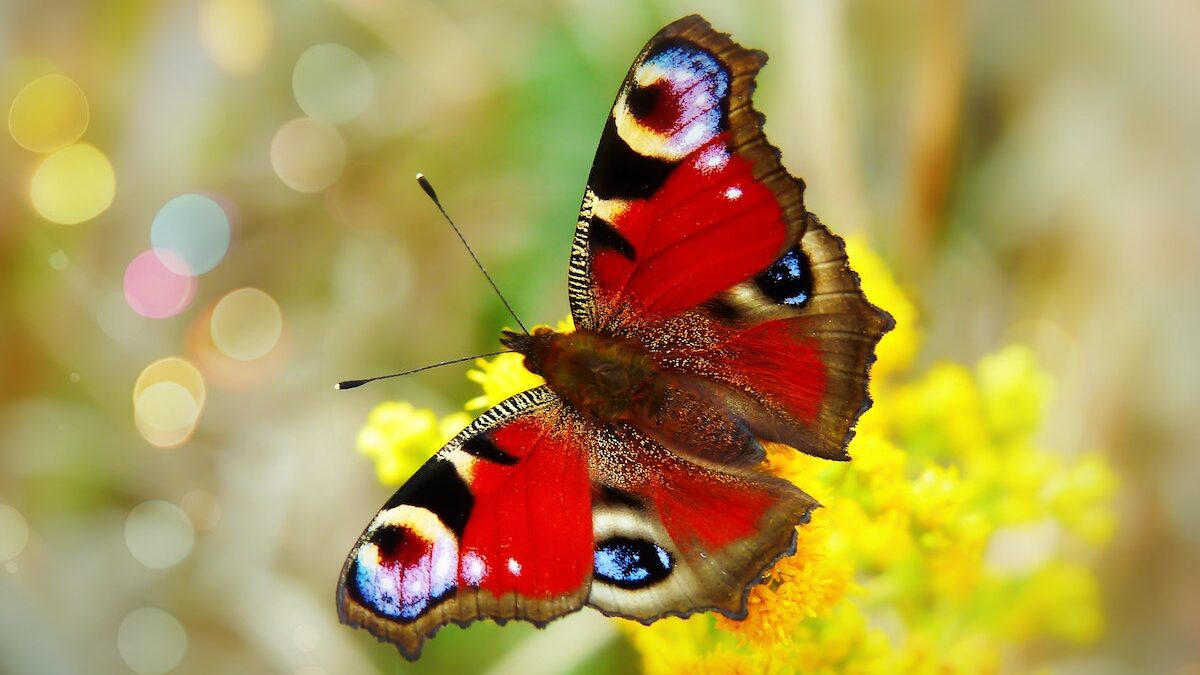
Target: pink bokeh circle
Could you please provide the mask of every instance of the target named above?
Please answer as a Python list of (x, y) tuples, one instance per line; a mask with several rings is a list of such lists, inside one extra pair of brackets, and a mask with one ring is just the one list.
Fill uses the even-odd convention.
[[(129, 306), (140, 315), (151, 318), (166, 318), (180, 313), (190, 304), (195, 294), (196, 284), (195, 277), (175, 272), (168, 268), (160, 258), (163, 252), (156, 254), (152, 249), (141, 253), (130, 262), (126, 269), (124, 279), (124, 295)], [(181, 269), (187, 264), (181, 260), (172, 266)]]

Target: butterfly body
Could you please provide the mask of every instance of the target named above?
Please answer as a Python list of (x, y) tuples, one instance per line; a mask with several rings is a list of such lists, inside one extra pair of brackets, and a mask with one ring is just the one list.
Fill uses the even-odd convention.
[(587, 417), (602, 422), (613, 422), (633, 419), (638, 409), (652, 405), (663, 387), (665, 375), (654, 363), (644, 348), (632, 341), (612, 338), (590, 331), (555, 332), (543, 327), (536, 329), (531, 337), (506, 332), (501, 343), (523, 354), (525, 368), (545, 378), (547, 386)]
[(425, 639), (446, 623), (519, 619), (541, 624), (585, 606), (643, 622), (706, 611), (744, 618), (749, 590), (778, 559), (794, 550), (796, 528), (808, 522), (818, 502), (765, 467), (764, 442), (780, 443), (821, 458), (843, 460), (856, 418), (870, 405), (866, 380), (876, 344), (893, 321), (863, 297), (840, 240), (803, 207), (804, 184), (787, 173), (762, 131), (763, 118), (750, 105), (755, 76), (767, 55), (742, 47), (695, 15), (665, 26), (635, 59), (608, 117), (584, 195), (569, 260), (567, 286), (575, 331), (505, 332), (501, 338), (545, 384), (516, 395), (486, 411), (450, 441), (392, 496), (362, 533), (343, 566), (337, 597), (341, 620), (396, 644), (407, 658), (416, 658)]
[(657, 363), (649, 350), (636, 340), (615, 338), (584, 329), (561, 334), (542, 327), (529, 336), (507, 332), (502, 337), (502, 344), (524, 354), (526, 369), (545, 378), (547, 387), (587, 419), (600, 423), (629, 423), (667, 448), (694, 457), (736, 464), (749, 463), (741, 458), (761, 459), (763, 451), (745, 420), (741, 419), (728, 403), (735, 396), (715, 383), (668, 370)]

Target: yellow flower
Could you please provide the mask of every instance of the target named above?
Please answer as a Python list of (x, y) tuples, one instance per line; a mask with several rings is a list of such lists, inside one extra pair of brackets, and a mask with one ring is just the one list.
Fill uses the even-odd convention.
[(914, 305), (896, 282), (894, 277), (880, 256), (867, 247), (863, 238), (852, 236), (845, 239), (847, 254), (860, 278), (862, 290), (869, 301), (890, 313), (895, 321), (895, 328), (883, 337), (877, 349), (877, 361), (872, 370), (871, 376), (878, 380), (885, 380), (894, 374), (906, 370), (911, 364), (916, 354), (919, 341), (917, 329), (917, 312)]
[(988, 430), (980, 414), (979, 392), (969, 369), (957, 364), (943, 362), (936, 364), (922, 377), (876, 397), (884, 400), (890, 426), (895, 429), (898, 441), (909, 452), (938, 461), (949, 461), (965, 456), (991, 452)]
[(717, 622), (721, 628), (743, 638), (752, 645), (765, 646), (790, 642), (799, 624), (805, 619), (825, 614), (847, 593), (851, 580), (851, 567), (835, 556), (835, 551), (828, 546), (829, 530), (823, 510), (814, 511), (811, 524), (799, 528), (796, 553), (779, 561), (767, 574), (767, 582), (752, 588), (748, 600), (749, 614), (745, 620), (735, 621), (720, 617)]
[(467, 377), (481, 386), (483, 394), (468, 401), (465, 407), (469, 410), (478, 410), (491, 407), (513, 395), (540, 385), (544, 382), (543, 378), (528, 371), (523, 365), (524, 357), (517, 353), (504, 353), (490, 360), (481, 358), (474, 361), (476, 368), (468, 371)]
[(1092, 545), (1099, 545), (1109, 541), (1116, 527), (1116, 516), (1108, 505), (1117, 490), (1117, 477), (1109, 465), (1098, 455), (1090, 454), (1082, 457), (1065, 471), (1058, 474), (1048, 481), (1047, 488), (1051, 511), (1062, 521), (1065, 526)]
[[(491, 407), (516, 394), (543, 384), (545, 379), (528, 371), (523, 365), (524, 359), (522, 355), (515, 353), (505, 353), (490, 360), (482, 358), (475, 360), (476, 369), (468, 370), (467, 377), (481, 386), (483, 394), (468, 401), (465, 407), (469, 410), (479, 410)], [(557, 323), (553, 329), (557, 332), (569, 332), (574, 330), (572, 319), (568, 318)], [(535, 330), (541, 326), (535, 326)]]
[(720, 636), (710, 616), (703, 615), (683, 619), (671, 617), (660, 620), (649, 626), (633, 621), (617, 619), (618, 627), (631, 641), (642, 655), (643, 668), (646, 673), (668, 673), (695, 672), (697, 662), (709, 655), (708, 646)]
[(374, 459), (379, 480), (386, 485), (397, 485), (403, 482), (441, 446), (469, 423), (470, 417), (464, 413), (455, 413), (439, 420), (431, 410), (417, 409), (407, 402), (385, 402), (375, 407), (369, 415), (366, 426), (361, 429), (357, 438), (358, 451)]
[(1099, 585), (1093, 574), (1082, 565), (1059, 561), (1052, 561), (1035, 571), (1025, 583), (1011, 583), (1006, 586), (1009, 591), (998, 618), (998, 627), (1015, 641), (1028, 641), (1043, 635), (1057, 637), (1076, 643), (1090, 643), (1099, 638), (1103, 630), (1104, 620), (1099, 601)]
[(1033, 351), (1025, 345), (1011, 345), (996, 353), (983, 357), (977, 367), (984, 416), (992, 432), (1002, 439), (1016, 435), (1029, 434), (1035, 431), (1041, 418), (1043, 408), (1051, 392), (1050, 378), (1038, 369)]

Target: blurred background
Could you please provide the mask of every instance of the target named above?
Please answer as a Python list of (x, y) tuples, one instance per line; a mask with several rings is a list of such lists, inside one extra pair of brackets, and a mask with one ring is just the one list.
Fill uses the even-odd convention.
[(448, 413), (478, 391), (455, 366), (343, 393), (333, 383), (492, 350), (508, 315), (411, 177), (424, 171), (525, 322), (553, 323), (567, 314), (564, 274), (575, 215), (603, 120), (626, 69), (647, 38), (672, 19), (698, 11), (741, 43), (770, 53), (755, 100), (790, 171), (808, 181), (807, 206), (839, 233), (860, 235), (885, 257), (923, 316), (920, 363), (973, 360), (1012, 340), (1028, 344), (1058, 385), (1040, 437), (1049, 448), (1103, 450), (1121, 477), (1116, 536), (1094, 563), (1109, 621), (1105, 637), (1063, 672), (1200, 674), (1200, 458), (1195, 441), (1200, 375), (1193, 347), (1200, 317), (1200, 7), (1189, 1), (931, 2), (920, 7), (879, 1), (605, 2), (527, 0), (500, 4), (401, 0), (8, 0), (0, 5), (0, 104), (8, 122), (0, 144), (0, 673), (282, 673), (519, 672), (533, 664), (555, 672), (625, 672), (638, 666), (634, 648), (592, 612), (581, 613), (541, 633), (528, 626), (447, 628), (412, 665), (365, 633), (338, 626), (333, 597), (343, 556), (388, 493), (353, 444), (370, 408), (383, 399), (404, 399)]

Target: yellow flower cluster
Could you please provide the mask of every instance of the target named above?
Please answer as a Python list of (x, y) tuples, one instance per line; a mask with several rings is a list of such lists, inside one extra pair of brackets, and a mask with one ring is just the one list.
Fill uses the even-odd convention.
[[(473, 412), (493, 406), (515, 394), (542, 384), (545, 380), (523, 368), (523, 356), (515, 353), (505, 353), (491, 359), (477, 358), (466, 376), (481, 386), (482, 394), (468, 401), (462, 410), (439, 418), (432, 410), (416, 408), (407, 402), (384, 402), (375, 407), (369, 415), (366, 425), (359, 432), (356, 443), (358, 451), (374, 460), (379, 480), (386, 485), (398, 485), (410, 476), (441, 447), (471, 421)], [(555, 331), (564, 332), (574, 329), (569, 318), (554, 326)]]
[[(1022, 662), (1024, 644), (1049, 638), (1079, 644), (1095, 641), (1104, 629), (1096, 579), (1080, 560), (1111, 537), (1115, 521), (1110, 501), (1117, 487), (1114, 473), (1098, 452), (1066, 456), (1041, 447), (1034, 438), (1052, 387), (1028, 348), (1015, 344), (983, 358), (973, 367), (940, 362), (918, 376), (908, 373), (920, 342), (916, 310), (876, 254), (853, 240), (847, 245), (868, 297), (894, 315), (898, 326), (882, 340), (872, 375), (874, 406), (860, 421), (848, 464), (814, 459), (783, 446), (768, 447), (771, 470), (802, 487), (824, 505), (798, 533), (797, 554), (780, 561), (750, 594), (748, 618), (736, 622), (711, 614), (661, 620), (650, 626), (620, 620), (622, 629), (642, 655), (646, 674), (689, 672), (711, 673), (995, 673), (1004, 666), (1034, 669), (1045, 664)], [(442, 418), (404, 403), (385, 403), (373, 411), (358, 439), (359, 450), (374, 459), (381, 481), (392, 484), (402, 481), (469, 420), (463, 411)], [(480, 359), (468, 374), (484, 393), (467, 404), (466, 410), (480, 410), (542, 381), (523, 369), (519, 355)]]
[(405, 480), (439, 448), (470, 422), (471, 417), (466, 412), (457, 412), (440, 419), (430, 410), (418, 410), (408, 402), (385, 402), (373, 408), (364, 427), (359, 432), (356, 444), (359, 452), (374, 460), (379, 480), (386, 485), (398, 485)]

